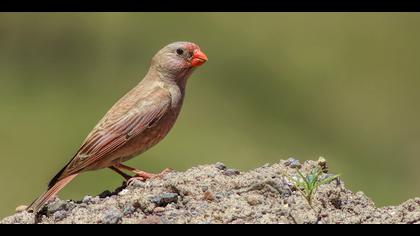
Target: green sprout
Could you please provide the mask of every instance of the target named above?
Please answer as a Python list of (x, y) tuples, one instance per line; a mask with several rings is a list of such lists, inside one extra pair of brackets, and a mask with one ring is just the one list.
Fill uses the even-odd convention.
[(330, 176), (326, 178), (322, 179), (320, 177), (323, 173), (323, 172), (322, 168), (314, 168), (309, 174), (305, 176), (298, 170), (296, 170), (298, 174), (300, 177), (299, 179), (293, 178), (289, 176), (288, 177), (289, 180), (294, 183), (295, 186), (306, 200), (307, 200), (308, 204), (312, 207), (312, 200), (315, 193), (319, 186), (330, 183), (333, 180), (339, 177), (339, 174)]

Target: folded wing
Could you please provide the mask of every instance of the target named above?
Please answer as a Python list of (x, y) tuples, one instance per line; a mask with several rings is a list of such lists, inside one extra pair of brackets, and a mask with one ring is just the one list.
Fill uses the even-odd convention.
[(152, 124), (161, 119), (164, 114), (168, 112), (171, 104), (171, 97), (168, 91), (159, 87), (153, 91), (146, 97), (136, 102), (132, 108), (127, 111), (124, 115), (115, 120), (110, 121), (104, 117), (101, 122), (89, 135), (70, 162), (51, 180), (49, 187), (59, 180), (73, 174), (77, 173), (90, 166), (98, 163), (103, 158), (110, 154), (126, 143), (135, 136), (140, 135), (145, 129), (149, 128)]

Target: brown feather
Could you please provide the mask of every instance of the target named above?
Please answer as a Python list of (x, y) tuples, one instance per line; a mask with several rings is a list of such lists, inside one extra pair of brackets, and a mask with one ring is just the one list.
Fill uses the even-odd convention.
[(29, 211), (38, 212), (44, 204), (50, 200), (65, 186), (73, 179), (77, 176), (77, 174), (73, 174), (62, 179), (57, 182), (52, 186), (43, 194), (30, 205), (27, 209)]
[[(143, 132), (149, 125), (162, 117), (166, 113), (169, 108), (171, 103), (170, 94), (165, 90), (161, 88), (157, 88), (147, 95), (148, 97), (137, 102), (137, 108), (130, 109), (125, 115), (121, 117), (115, 122), (110, 121), (115, 119), (108, 119), (107, 115), (102, 120), (92, 132), (84, 142), (79, 150), (60, 175), (57, 180), (64, 178), (75, 173), (78, 173), (88, 167), (101, 166), (100, 162), (105, 160), (101, 158), (105, 157), (126, 143), (133, 137)], [(107, 113), (111, 115), (114, 113)]]

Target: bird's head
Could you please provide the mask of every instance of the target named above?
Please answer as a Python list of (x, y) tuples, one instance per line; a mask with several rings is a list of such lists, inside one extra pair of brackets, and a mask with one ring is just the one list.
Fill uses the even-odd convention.
[(162, 72), (173, 74), (181, 73), (182, 72), (199, 66), (203, 64), (208, 60), (207, 57), (200, 49), (196, 44), (189, 42), (175, 42), (166, 46), (156, 53), (152, 60), (152, 65), (158, 68)]

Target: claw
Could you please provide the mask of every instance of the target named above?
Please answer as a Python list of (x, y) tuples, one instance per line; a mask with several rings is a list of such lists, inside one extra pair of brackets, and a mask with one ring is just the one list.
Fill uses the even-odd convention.
[(144, 182), (149, 179), (161, 178), (166, 174), (173, 171), (172, 169), (168, 168), (166, 168), (161, 172), (157, 174), (148, 173), (143, 171), (133, 171), (134, 174), (135, 172), (135, 176), (127, 180), (127, 186), (131, 185), (133, 181), (138, 180)]

